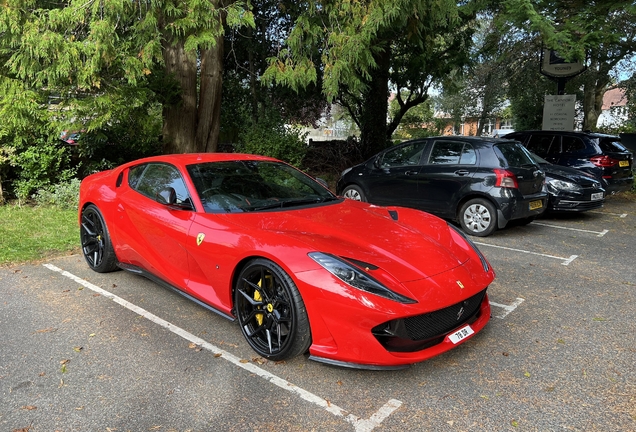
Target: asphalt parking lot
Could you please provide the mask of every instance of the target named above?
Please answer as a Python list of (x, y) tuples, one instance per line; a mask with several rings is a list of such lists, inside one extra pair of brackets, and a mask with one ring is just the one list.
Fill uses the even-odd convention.
[(104, 275), (91, 272), (79, 254), (42, 263), (0, 269), (0, 431), (414, 431), (636, 431), (636, 202), (620, 196), (611, 197), (602, 210), (569, 217), (544, 217), (528, 225), (511, 227), (476, 242), (498, 273), (489, 290), (493, 318), (483, 332), (452, 351), (401, 371), (363, 371), (327, 366), (301, 357), (278, 363), (262, 361), (246, 344), (237, 325), (143, 278), (122, 271)]

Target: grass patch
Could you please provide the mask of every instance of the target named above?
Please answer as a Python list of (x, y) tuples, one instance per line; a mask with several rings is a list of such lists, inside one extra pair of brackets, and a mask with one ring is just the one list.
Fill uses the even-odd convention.
[(61, 209), (55, 206), (25, 206), (5, 205), (0, 207), (0, 265), (7, 265), (40, 260), (48, 257), (65, 254), (75, 251), (79, 251), (79, 231), (76, 210)]

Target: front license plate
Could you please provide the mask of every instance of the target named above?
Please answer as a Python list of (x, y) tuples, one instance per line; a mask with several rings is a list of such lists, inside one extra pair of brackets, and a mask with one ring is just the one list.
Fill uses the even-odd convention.
[(603, 193), (601, 192), (597, 193), (595, 193), (591, 194), (591, 200), (594, 201), (603, 199)]
[(458, 343), (462, 340), (473, 334), (474, 334), (474, 330), (469, 326), (471, 325), (467, 325), (452, 334), (448, 335), (450, 340), (454, 345)]
[(621, 161), (619, 161), (619, 167), (628, 167), (629, 165), (629, 161), (623, 160)]
[(538, 200), (534, 201), (531, 201), (529, 204), (529, 208), (530, 210), (534, 210), (542, 208), (542, 200)]

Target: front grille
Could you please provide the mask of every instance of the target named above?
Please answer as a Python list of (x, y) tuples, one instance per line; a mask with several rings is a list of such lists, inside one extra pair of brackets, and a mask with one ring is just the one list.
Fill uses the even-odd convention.
[(473, 322), (478, 318), (481, 305), (487, 290), (483, 290), (477, 294), (463, 301), (442, 309), (421, 315), (389, 321), (373, 328), (372, 333), (376, 338), (388, 351), (401, 352), (411, 352), (424, 349), (442, 342), (447, 334), (452, 330), (464, 324)]
[(446, 333), (469, 320), (479, 308), (485, 294), (485, 290), (464, 301), (443, 309), (429, 313), (404, 319), (405, 325), (409, 338), (413, 340), (426, 340)]

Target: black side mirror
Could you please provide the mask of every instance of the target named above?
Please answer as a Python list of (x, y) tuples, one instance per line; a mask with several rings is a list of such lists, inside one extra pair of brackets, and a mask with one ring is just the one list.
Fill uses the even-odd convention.
[(162, 190), (157, 193), (157, 201), (162, 204), (169, 205), (176, 205), (177, 197), (175, 189), (171, 187), (169, 187), (163, 190)]

